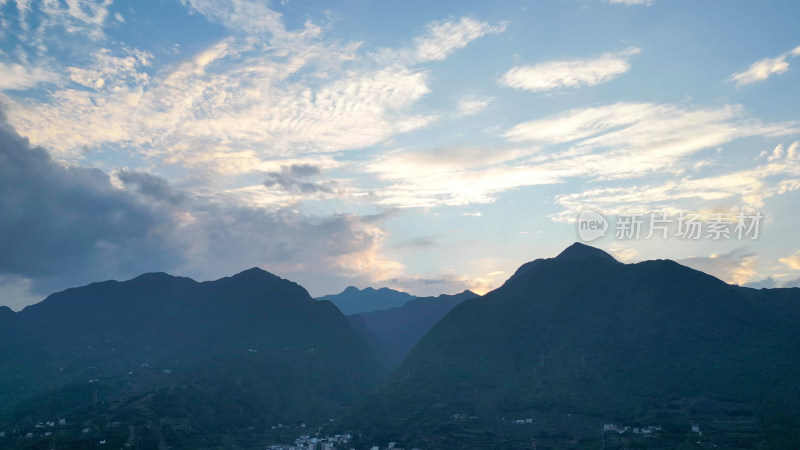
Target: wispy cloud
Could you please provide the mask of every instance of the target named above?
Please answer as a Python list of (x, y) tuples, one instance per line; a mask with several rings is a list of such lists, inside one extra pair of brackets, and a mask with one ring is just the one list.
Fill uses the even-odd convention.
[(20, 64), (7, 64), (0, 61), (0, 91), (11, 90), (21, 90), (35, 87), (41, 83), (58, 83), (60, 78), (58, 74), (41, 68), (27, 67)]
[[(608, 196), (621, 204), (626, 194), (642, 201), (647, 198), (667, 198), (671, 195), (718, 197), (742, 194), (742, 199), (751, 205), (760, 203), (763, 199), (793, 186), (791, 181), (798, 166), (797, 157), (772, 162), (749, 171), (720, 175), (711, 179), (686, 180), (685, 174), (697, 162), (688, 158), (703, 149), (711, 149), (740, 138), (751, 136), (781, 136), (800, 132), (798, 123), (764, 123), (748, 117), (740, 106), (726, 106), (715, 109), (690, 109), (673, 105), (617, 103), (611, 105), (573, 110), (562, 114), (517, 125), (505, 134), (508, 139), (528, 146), (496, 149), (435, 149), (428, 151), (401, 151), (388, 153), (368, 165), (368, 169), (389, 184), (379, 192), (383, 203), (404, 206), (460, 205), (492, 202), (499, 193), (525, 186), (561, 183), (571, 180), (593, 181), (636, 180), (653, 173), (673, 178), (674, 183), (660, 181), (651, 192), (620, 187), (616, 195), (598, 188), (560, 196), (556, 199), (566, 208)], [(786, 175), (787, 179), (777, 185), (768, 181), (768, 176)]]
[[(428, 71), (403, 65), (396, 61), (382, 62), (360, 52), (360, 42), (340, 42), (325, 38), (322, 28), (308, 22), (299, 30), (285, 31), (278, 14), (259, 15), (252, 12), (260, 3), (237, 1), (218, 3), (192, 0), (186, 3), (201, 14), (234, 28), (240, 26), (250, 33), (270, 32), (271, 36), (255, 39), (233, 35), (219, 41), (178, 64), (162, 66), (152, 54), (134, 49), (112, 50), (100, 49), (93, 54), (90, 65), (66, 68), (73, 85), (62, 85), (40, 101), (21, 101), (9, 95), (1, 99), (11, 108), (9, 117), (16, 129), (37, 144), (46, 145), (63, 158), (80, 158), (84, 149), (110, 145), (188, 167), (213, 154), (227, 170), (256, 171), (260, 162), (306, 154), (366, 148), (396, 135), (423, 127), (437, 119), (437, 115), (415, 113), (414, 106), (430, 92)], [(491, 25), (467, 17), (457, 20), (431, 23), (410, 49), (397, 51), (414, 56), (407, 63), (438, 61), (483, 35), (501, 32), (505, 25)], [(463, 104), (463, 113), (474, 114), (486, 103)], [(246, 164), (237, 163), (244, 155), (252, 161)]]
[(487, 34), (495, 34), (504, 32), (507, 27), (507, 23), (493, 25), (466, 17), (456, 21), (442, 21), (429, 24), (425, 34), (415, 40), (415, 52), (417, 60), (421, 62), (443, 60), (451, 53), (466, 46), (471, 42)]
[(798, 251), (786, 257), (780, 258), (779, 261), (784, 264), (795, 270), (800, 270), (800, 251)]
[(800, 55), (800, 47), (798, 47), (773, 58), (765, 58), (750, 65), (745, 71), (735, 73), (729, 78), (738, 86), (742, 86), (766, 80), (773, 75), (778, 75), (784, 73), (789, 70), (789, 66), (788, 58)]
[[(56, 29), (71, 34), (83, 35), (96, 40), (104, 37), (103, 29), (107, 20), (112, 0), (94, 0), (80, 1), (76, 0), (35, 2), (28, 0), (11, 0), (16, 6), (19, 27), (30, 34), (20, 37), (34, 48), (43, 46), (49, 35)], [(4, 14), (0, 10), (0, 17)], [(0, 5), (7, 3), (3, 1)]]
[(507, 86), (536, 92), (547, 91), (564, 88), (574, 88), (584, 86), (592, 86), (607, 82), (630, 70), (629, 58), (641, 52), (638, 47), (631, 47), (623, 51), (606, 53), (599, 56), (585, 59), (554, 60), (531, 65), (514, 67), (501, 78), (500, 82)]
[(246, 0), (180, 0), (184, 5), (201, 14), (213, 22), (221, 24), (233, 31), (254, 34), (267, 32), (281, 38), (286, 32), (280, 14), (269, 8), (265, 2)]
[(479, 114), (488, 107), (492, 100), (491, 98), (483, 97), (482, 98), (476, 97), (468, 97), (458, 101), (458, 116), (471, 116)]
[(397, 48), (381, 48), (371, 57), (378, 62), (387, 65), (399, 65), (411, 66), (429, 62), (442, 61), (454, 52), (465, 47), (474, 41), (486, 35), (503, 33), (507, 27), (507, 23), (502, 22), (495, 25), (468, 17), (463, 17), (457, 20), (434, 21), (426, 25), (424, 33), (413, 40), (413, 45)]

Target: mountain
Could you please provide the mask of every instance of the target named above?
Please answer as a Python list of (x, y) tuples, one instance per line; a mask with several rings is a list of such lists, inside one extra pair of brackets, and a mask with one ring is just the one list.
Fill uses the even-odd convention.
[[(0, 430), (33, 428), (33, 424), (64, 418), (69, 426), (52, 437), (62, 446), (86, 446), (81, 439), (105, 439), (119, 448), (133, 436), (163, 445), (199, 448), (219, 446), (262, 447), (287, 426), (312, 425), (325, 424), (374, 387), (383, 374), (368, 344), (350, 327), (348, 321), (331, 302), (314, 300), (303, 287), (255, 267), (228, 278), (202, 283), (161, 273), (150, 273), (125, 282), (107, 281), (59, 292), (19, 312), (0, 311)], [(109, 429), (107, 423), (116, 423), (118, 428)]]
[(407, 293), (387, 288), (376, 289), (369, 287), (362, 290), (352, 286), (348, 286), (345, 290), (338, 294), (327, 295), (319, 298), (317, 300), (330, 301), (335, 305), (346, 315), (357, 314), (357, 313), (388, 309), (401, 306), (407, 302), (417, 297)]
[(472, 298), (479, 297), (476, 293), (466, 290), (458, 294), (450, 295), (443, 294), (436, 297), (421, 297), (410, 300), (402, 306), (384, 310), (360, 313), (348, 316), (350, 323), (372, 346), (385, 367), (389, 370), (394, 369), (405, 357), (414, 345), (443, 317), (454, 307), (463, 301)]
[(720, 448), (794, 448), (800, 429), (800, 325), (800, 289), (756, 290), (729, 285), (711, 276), (663, 259), (623, 265), (603, 251), (576, 243), (554, 258), (525, 263), (503, 286), (483, 296), (461, 302), (419, 341), (381, 389), (357, 405), (340, 425), (373, 442), (397, 441), (403, 445), (427, 448), (530, 448), (533, 444), (546, 448), (631, 448), (678, 448), (693, 446), (696, 441)]

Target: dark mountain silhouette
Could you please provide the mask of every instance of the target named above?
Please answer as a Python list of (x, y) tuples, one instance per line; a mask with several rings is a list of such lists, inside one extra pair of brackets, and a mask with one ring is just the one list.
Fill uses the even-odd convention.
[(382, 288), (376, 289), (369, 287), (361, 290), (353, 286), (349, 286), (339, 294), (333, 294), (320, 297), (317, 300), (326, 300), (331, 302), (339, 308), (343, 313), (347, 315), (388, 309), (401, 306), (416, 297), (410, 294), (388, 288)]
[[(303, 287), (257, 268), (224, 279), (202, 283), (161, 273), (149, 273), (125, 282), (106, 281), (57, 293), (17, 313), (0, 310), (0, 414), (0, 430), (65, 416), (68, 422), (101, 427), (110, 421), (158, 427), (158, 436), (149, 436), (165, 445), (204, 447), (234, 438), (235, 431), (256, 427), (270, 431), (275, 424), (325, 423), (374, 387), (382, 374), (378, 363), (366, 342), (352, 329), (344, 315), (330, 302), (314, 300)], [(244, 440), (236, 444), (247, 448), (264, 443)]]
[(421, 297), (408, 301), (402, 306), (379, 311), (366, 312), (347, 316), (350, 323), (372, 346), (386, 369), (390, 370), (396, 367), (425, 333), (429, 330), (454, 307), (463, 301), (479, 296), (468, 289), (458, 294), (450, 295), (443, 294), (436, 297)]
[[(729, 285), (713, 277), (665, 259), (624, 265), (598, 249), (575, 243), (556, 258), (538, 260), (525, 264), (501, 287), (485, 295), (461, 302), (421, 339), (380, 390), (360, 403), (344, 421), (341, 428), (359, 432), (375, 442), (390, 439), (426, 448), (531, 448), (532, 443), (544, 447), (623, 447), (674, 448), (700, 441), (721, 448), (794, 448), (800, 428), (800, 289), (756, 290)], [(628, 435), (600, 432), (602, 424), (630, 426)], [(629, 431), (644, 426), (661, 426), (650, 440)], [(702, 428), (702, 438), (690, 430), (693, 424)]]

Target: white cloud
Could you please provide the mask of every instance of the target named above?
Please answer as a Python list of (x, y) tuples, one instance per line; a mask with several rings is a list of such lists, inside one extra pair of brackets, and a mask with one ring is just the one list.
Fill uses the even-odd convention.
[(57, 74), (44, 69), (32, 67), (28, 67), (18, 64), (7, 64), (0, 61), (0, 91), (7, 90), (17, 90), (33, 88), (41, 83), (57, 83), (60, 78)]
[(270, 9), (265, 2), (246, 0), (180, 0), (183, 4), (206, 17), (210, 21), (224, 25), (232, 31), (250, 33), (259, 33), (268, 32), (278, 37), (282, 37), (286, 32), (280, 14)]
[[(100, 39), (104, 37), (103, 28), (108, 17), (112, 0), (76, 0), (35, 2), (28, 0), (12, 0), (16, 5), (19, 26), (23, 30), (32, 32), (34, 47), (41, 45), (45, 40), (52, 37), (54, 30), (61, 30), (71, 34), (80, 34), (88, 36), (93, 39)], [(36, 19), (29, 20), (35, 13), (39, 13)]]
[(376, 70), (339, 72), (336, 79), (311, 78), (287, 79), (300, 69), (339, 64), (352, 58), (357, 46), (349, 45), (331, 48), (322, 43), (310, 42), (290, 57), (274, 57), (269, 53), (261, 54), (249, 44), (225, 39), (169, 71), (152, 78), (140, 70), (151, 58), (140, 53), (116, 58), (105, 51), (97, 52), (96, 63), (88, 67), (69, 69), (72, 80), (94, 90), (66, 88), (55, 91), (47, 102), (18, 102), (8, 96), (5, 100), (11, 108), (10, 118), (17, 129), (36, 143), (50, 146), (61, 155), (74, 155), (83, 148), (109, 144), (125, 144), (139, 150), (156, 150), (171, 158), (199, 156), (192, 149), (214, 149), (218, 152), (238, 152), (256, 150), (255, 157), (268, 159), (300, 152), (313, 152), (360, 148), (380, 142), (390, 136), (424, 126), (436, 117), (411, 114), (406, 111), (429, 92), (426, 73), (395, 66)]
[(774, 58), (766, 58), (753, 63), (747, 70), (731, 75), (730, 79), (735, 82), (737, 86), (742, 86), (765, 80), (772, 75), (784, 73), (790, 68), (785, 55)]
[(795, 270), (800, 270), (800, 251), (798, 251), (786, 257), (780, 258), (779, 261), (784, 264)]
[(583, 59), (561, 60), (550, 61), (532, 65), (515, 67), (508, 71), (501, 79), (501, 83), (510, 87), (537, 92), (565, 88), (572, 88), (584, 86), (592, 86), (607, 82), (630, 70), (629, 58), (641, 52), (638, 47), (631, 47), (621, 52), (606, 53), (598, 57)]
[[(359, 53), (360, 42), (340, 42), (325, 38), (322, 28), (308, 22), (299, 30), (285, 31), (278, 13), (256, 14), (264, 4), (236, 0), (220, 3), (197, 0), (185, 0), (188, 6), (213, 21), (250, 33), (272, 33), (267, 37), (232, 36), (221, 40), (176, 65), (164, 66), (151, 54), (133, 49), (95, 51), (90, 64), (66, 68), (70, 80), (81, 87), (65, 85), (39, 100), (23, 100), (8, 95), (1, 99), (9, 106), (9, 119), (17, 130), (38, 145), (45, 145), (62, 158), (79, 158), (83, 151), (101, 146), (125, 147), (153, 159), (190, 166), (212, 159), (225, 162), (223, 171), (252, 171), (264, 161), (307, 154), (364, 148), (385, 141), (390, 137), (423, 127), (437, 119), (435, 115), (414, 113), (414, 106), (430, 92), (428, 72)], [(502, 32), (504, 25), (494, 26), (468, 18), (430, 24), (411, 50), (397, 50), (414, 54), (411, 63), (441, 59), (485, 34)], [(485, 98), (462, 104), (462, 113), (473, 114), (488, 102)]]
[(470, 116), (477, 115), (488, 107), (492, 100), (491, 98), (482, 98), (471, 97), (460, 100), (458, 103), (458, 116)]
[[(573, 179), (586, 181), (641, 180), (645, 175), (659, 174), (658, 184), (642, 183), (638, 190), (629, 187), (585, 189), (578, 193), (560, 195), (557, 199), (571, 218), (576, 208), (597, 202), (604, 206), (661, 201), (672, 197), (716, 199), (734, 197), (748, 205), (761, 205), (764, 198), (796, 188), (794, 180), (800, 176), (800, 161), (795, 157), (767, 163), (748, 171), (735, 172), (710, 178), (692, 179), (684, 175), (697, 163), (689, 157), (702, 150), (714, 148), (737, 139), (750, 136), (778, 136), (800, 132), (800, 127), (795, 123), (766, 124), (747, 117), (740, 106), (726, 106), (715, 109), (690, 109), (673, 105), (619, 103), (606, 106), (579, 109), (513, 127), (506, 137), (513, 141), (527, 141), (529, 147), (498, 149), (476, 148), (443, 148), (426, 151), (400, 151), (390, 152), (368, 164), (366, 170), (375, 174), (388, 185), (380, 191), (381, 203), (402, 206), (462, 205), (493, 202), (498, 193), (526, 186), (560, 183)], [(786, 176), (777, 184), (768, 177)], [(671, 182), (664, 182), (663, 177), (673, 177)]]
[(68, 67), (67, 70), (72, 81), (87, 87), (99, 90), (104, 88), (108, 90), (119, 88), (125, 88), (130, 85), (146, 86), (149, 81), (149, 76), (140, 69), (149, 66), (153, 58), (152, 53), (135, 50), (125, 50), (125, 56), (113, 56), (107, 48), (94, 53), (92, 63), (87, 67)]
[(787, 72), (790, 66), (787, 58), (800, 55), (800, 46), (773, 58), (765, 58), (750, 65), (747, 70), (732, 74), (729, 80), (736, 83), (739, 87), (765, 80), (773, 75), (777, 75)]
[(486, 23), (465, 17), (457, 21), (450, 21), (434, 22), (428, 25), (426, 34), (416, 39), (416, 57), (420, 62), (444, 60), (451, 53), (466, 46), (471, 42), (487, 34), (495, 34), (504, 32), (507, 26), (506, 22), (493, 26)]
[(410, 66), (422, 63), (443, 60), (455, 51), (463, 48), (477, 39), (489, 34), (498, 34), (506, 31), (507, 23), (503, 22), (494, 25), (467, 17), (458, 20), (436, 21), (428, 24), (424, 33), (414, 40), (414, 45), (406, 48), (390, 49), (385, 48), (380, 50), (372, 56), (377, 62), (387, 65), (401, 64)]
[(742, 285), (753, 279), (757, 275), (756, 268), (758, 258), (755, 253), (747, 253), (740, 250), (735, 250), (726, 254), (713, 254), (709, 257), (692, 257), (676, 261), (679, 263), (714, 276), (728, 283)]

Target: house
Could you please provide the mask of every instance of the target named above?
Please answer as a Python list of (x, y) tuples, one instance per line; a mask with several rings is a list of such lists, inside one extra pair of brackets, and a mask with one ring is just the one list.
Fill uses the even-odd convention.
[(90, 432), (90, 428), (83, 428), (82, 431), (82, 433), (86, 434)]
[(699, 426), (698, 425), (694, 425), (691, 427), (691, 431), (698, 434), (702, 436), (702, 432)]
[(62, 418), (58, 420), (58, 424), (61, 426), (67, 425), (66, 424), (66, 419)]
[(33, 433), (32, 432), (28, 432), (26, 435), (26, 438), (31, 438), (33, 437)]
[(0, 438), (1, 438), (5, 437), (5, 433), (4, 431), (0, 431)]

